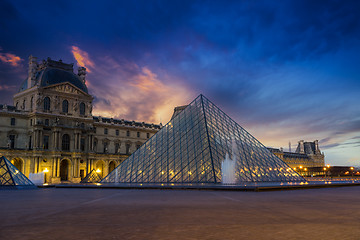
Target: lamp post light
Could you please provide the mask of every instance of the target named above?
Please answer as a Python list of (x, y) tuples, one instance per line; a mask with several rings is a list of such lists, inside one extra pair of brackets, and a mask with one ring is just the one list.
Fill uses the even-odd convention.
[(350, 167), (350, 169), (352, 173), (352, 178), (353, 176), (353, 174), (354, 170), (353, 172), (354, 168), (355, 167)]
[(49, 171), (46, 167), (43, 171), (44, 173), (44, 179), (45, 177), (44, 181), (44, 185), (46, 182), (46, 175)]
[(323, 169), (325, 174), (325, 179), (326, 177), (326, 169), (328, 168), (324, 167)]

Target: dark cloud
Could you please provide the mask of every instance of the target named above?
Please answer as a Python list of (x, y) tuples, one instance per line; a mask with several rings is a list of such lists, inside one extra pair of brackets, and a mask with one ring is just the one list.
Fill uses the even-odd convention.
[(10, 1), (3, 0), (1, 1), (0, 2), (0, 28), (5, 29), (8, 27), (8, 23), (18, 18), (18, 13), (14, 6), (12, 5)]
[[(320, 139), (326, 148), (344, 143), (344, 139), (339, 138), (360, 132), (358, 118), (360, 114), (358, 106), (359, 81), (360, 21), (360, 3), (356, 1), (264, 1), (114, 1), (21, 1), (0, 1), (0, 51), (16, 54), (24, 60), (17, 69), (0, 63), (0, 102), (11, 103), (12, 96), (26, 76), (26, 60), (30, 54), (43, 58), (63, 59), (66, 63), (74, 61), (71, 49), (73, 45), (87, 52), (95, 65), (88, 75), (89, 91), (95, 95), (94, 104), (105, 112), (117, 117), (149, 121), (158, 121), (160, 107), (186, 104), (201, 92), (236, 120), (248, 127), (269, 126), (265, 134), (276, 129), (280, 132), (284, 129), (299, 138), (305, 135)], [(153, 92), (142, 89), (140, 83), (159, 85), (171, 93), (165, 93), (155, 88)], [(175, 88), (181, 89), (177, 94)]]

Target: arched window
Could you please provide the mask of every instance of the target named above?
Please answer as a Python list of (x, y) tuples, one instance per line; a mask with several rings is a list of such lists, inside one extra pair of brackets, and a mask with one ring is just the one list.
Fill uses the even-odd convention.
[(68, 113), (68, 101), (66, 100), (65, 99), (62, 103), (62, 112), (64, 113)]
[(30, 110), (33, 110), (33, 97), (31, 97), (30, 106)]
[(64, 134), (62, 137), (62, 150), (67, 151), (71, 150), (70, 149), (70, 136), (68, 134)]
[(50, 98), (49, 97), (45, 97), (44, 100), (44, 111), (49, 111), (50, 109)]
[(85, 115), (85, 105), (82, 101), (80, 104), (80, 115)]

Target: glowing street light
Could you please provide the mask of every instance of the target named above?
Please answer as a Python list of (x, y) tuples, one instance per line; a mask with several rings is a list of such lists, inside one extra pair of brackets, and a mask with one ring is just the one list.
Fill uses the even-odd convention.
[(44, 185), (48, 185), (46, 182), (46, 173), (50, 172), (49, 171), (48, 168), (46, 168), (43, 170), (44, 174)]

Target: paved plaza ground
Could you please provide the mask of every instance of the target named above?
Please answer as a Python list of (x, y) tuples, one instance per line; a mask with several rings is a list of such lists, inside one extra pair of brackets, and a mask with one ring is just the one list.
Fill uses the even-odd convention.
[(30, 190), (0, 190), (0, 239), (360, 239), (360, 186), (331, 188), (256, 192), (182, 190), (98, 189), (62, 189), (54, 188)]

